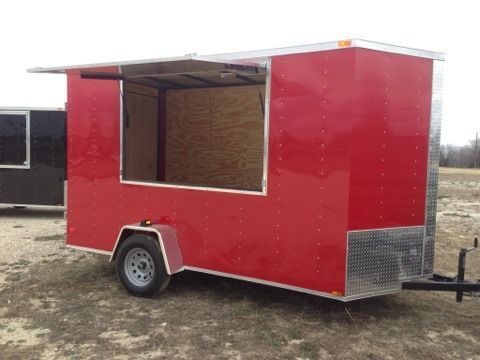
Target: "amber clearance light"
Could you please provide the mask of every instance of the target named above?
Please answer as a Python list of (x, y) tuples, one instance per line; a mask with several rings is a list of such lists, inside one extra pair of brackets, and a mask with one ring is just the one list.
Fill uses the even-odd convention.
[(340, 47), (350, 47), (352, 43), (352, 41), (350, 40), (341, 40), (337, 42), (337, 46)]
[(139, 225), (144, 227), (152, 225), (152, 221), (149, 219), (144, 219), (146, 220), (143, 220), (139, 223), (141, 224)]

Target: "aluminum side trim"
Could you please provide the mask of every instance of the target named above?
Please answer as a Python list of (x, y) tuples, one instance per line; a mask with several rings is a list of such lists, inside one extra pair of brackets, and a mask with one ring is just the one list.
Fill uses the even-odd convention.
[(108, 251), (85, 247), (67, 244), (66, 243), (66, 247), (71, 248), (77, 250), (85, 251), (95, 253), (105, 255), (109, 255), (109, 257), (112, 253)]
[(226, 273), (208, 269), (190, 266), (184, 266), (184, 270), (197, 272), (239, 280), (256, 283), (289, 290), (308, 294), (345, 302), (366, 298), (397, 293), (401, 290), (401, 287), (397, 289), (372, 292), (358, 295), (346, 296), (336, 296), (329, 293), (304, 288), (256, 278)]
[(422, 225), (419, 225), (415, 226), (410, 226), (398, 227), (378, 228), (367, 229), (351, 230), (347, 231), (347, 235), (351, 233), (363, 232), (378, 231), (383, 230), (387, 231), (389, 230), (408, 229), (422, 229), (425, 227)]
[(266, 280), (227, 273), (217, 271), (208, 269), (195, 267), (191, 266), (184, 266), (184, 270), (186, 270), (198, 272), (229, 278), (256, 283), (285, 289), (319, 296), (343, 301), (346, 299), (343, 297), (337, 296), (324, 292), (312, 290), (295, 286), (274, 282)]
[(263, 166), (262, 189), (262, 195), (267, 196), (268, 188), (268, 174), (269, 152), (269, 142), (270, 136), (269, 132), (270, 124), (270, 114), (271, 92), (271, 72), (272, 74), (271, 65), (270, 59), (266, 64), (265, 68), (266, 68), (265, 98), (264, 101), (264, 147)]
[(423, 248), (422, 274), (430, 276), (433, 272), (435, 237), (438, 185), (440, 150), (440, 137), (441, 133), (443, 84), (444, 67), (444, 63), (440, 61), (433, 61), (432, 78), (432, 92), (430, 121), (428, 162), (427, 183), (425, 218), (425, 232)]

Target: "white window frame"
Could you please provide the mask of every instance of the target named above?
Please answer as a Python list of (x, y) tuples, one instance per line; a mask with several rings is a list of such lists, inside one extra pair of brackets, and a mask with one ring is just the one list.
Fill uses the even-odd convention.
[[(120, 162), (119, 175), (120, 183), (124, 184), (146, 186), (153, 187), (170, 188), (190, 190), (209, 191), (252, 195), (267, 196), (268, 172), (268, 156), (269, 134), (269, 113), (270, 103), (271, 69), (270, 61), (266, 61), (263, 65), (265, 67), (266, 75), (265, 89), (264, 110), (264, 131), (263, 154), (263, 172), (261, 184), (261, 190), (245, 190), (230, 188), (211, 187), (202, 185), (197, 186), (193, 185), (184, 185), (172, 183), (132, 180), (128, 180), (124, 178), (124, 170), (123, 172), (124, 161), (123, 157), (124, 151), (124, 121), (123, 96), (126, 96), (123, 92), (124, 88), (123, 84), (124, 80), (119, 80), (120, 92)], [(231, 62), (225, 61), (226, 64)]]
[(26, 138), (25, 142), (26, 152), (26, 157), (23, 165), (9, 165), (0, 163), (0, 168), (11, 169), (30, 169), (30, 115), (30, 111), (10, 110), (0, 110), (0, 115), (24, 115), (26, 120)]

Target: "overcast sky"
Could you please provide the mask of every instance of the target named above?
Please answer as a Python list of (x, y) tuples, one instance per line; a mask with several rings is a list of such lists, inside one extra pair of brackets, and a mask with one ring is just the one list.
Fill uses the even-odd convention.
[(182, 55), (188, 53), (206, 54), (298, 45), (352, 38), (359, 38), (399, 45), (443, 52), (447, 53), (442, 131), (442, 143), (463, 144), (475, 137), (475, 132), (480, 130), (480, 80), (479, 61), (480, 1), (406, 1), (341, 1), (337, 0), (323, 1), (209, 1), (205, 0), (191, 1), (105, 1), (100, 0), (64, 1), (43, 0), (39, 1), (6, 0), (0, 2), (0, 106), (27, 106), (62, 107), (66, 100), (66, 83), (64, 75), (27, 74), (25, 69), (40, 66), (50, 66)]

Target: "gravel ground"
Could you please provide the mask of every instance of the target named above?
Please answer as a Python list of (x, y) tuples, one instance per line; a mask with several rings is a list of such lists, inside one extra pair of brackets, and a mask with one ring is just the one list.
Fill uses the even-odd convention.
[(34, 262), (45, 256), (61, 253), (66, 253), (68, 249), (53, 240), (63, 240), (66, 225), (63, 216), (63, 210), (52, 210), (48, 208), (20, 208), (20, 209), (4, 206), (0, 206), (0, 227), (2, 231), (0, 235), (0, 264), (7, 263), (16, 262), (20, 260), (25, 261)]
[[(348, 304), (280, 289), (195, 273), (186, 272), (174, 276), (169, 288), (160, 298), (148, 299), (132, 297), (119, 286), (112, 266), (106, 256), (84, 253), (67, 248), (64, 244), (65, 224), (62, 211), (0, 208), (0, 359), (280, 359), (469, 359), (480, 360), (480, 304), (467, 297), (462, 304), (455, 304), (454, 294), (412, 292), (404, 291), (397, 294), (352, 302)], [(437, 271), (454, 273), (459, 247), (471, 245), (473, 235), (480, 235), (480, 171), (442, 170), (440, 183), (435, 267)], [(480, 251), (468, 257), (468, 277), (480, 276)]]
[(64, 235), (66, 227), (64, 217), (64, 211), (59, 209), (52, 210), (49, 208), (14, 208), (2, 205), (0, 208), (0, 227), (2, 231), (0, 235), (0, 291), (8, 274), (4, 269), (8, 269), (13, 263), (20, 267), (26, 265), (32, 265), (46, 258), (52, 257), (63, 256), (72, 253), (64, 244)]

